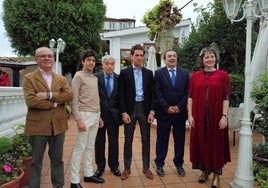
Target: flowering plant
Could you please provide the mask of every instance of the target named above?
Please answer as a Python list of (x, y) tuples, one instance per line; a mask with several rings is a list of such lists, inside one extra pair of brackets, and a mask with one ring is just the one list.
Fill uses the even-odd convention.
[(13, 149), (11, 140), (10, 139), (5, 137), (1, 137), (0, 140), (0, 185), (4, 184), (15, 179), (20, 175), (23, 170), (23, 164), (21, 160), (17, 158), (16, 150)]

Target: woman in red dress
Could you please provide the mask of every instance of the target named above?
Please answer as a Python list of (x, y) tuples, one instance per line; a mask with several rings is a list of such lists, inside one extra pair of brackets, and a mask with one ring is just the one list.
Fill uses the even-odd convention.
[(190, 80), (190, 87), (187, 107), (188, 109), (188, 120), (191, 127), (190, 148), (190, 160), (192, 163), (192, 168), (201, 170), (202, 174), (198, 179), (198, 183), (204, 183), (208, 178), (209, 174), (213, 173), (214, 174), (211, 187), (220, 187), (220, 182), (219, 175), (221, 175), (223, 166), (227, 163), (231, 161), (230, 157), (230, 153), (228, 133), (228, 119), (227, 119), (229, 107), (230, 87), (230, 80), (228, 74), (224, 71), (220, 70), (216, 70), (215, 66), (217, 63), (216, 52), (211, 48), (204, 48), (200, 54), (200, 62), (203, 69), (194, 73)]

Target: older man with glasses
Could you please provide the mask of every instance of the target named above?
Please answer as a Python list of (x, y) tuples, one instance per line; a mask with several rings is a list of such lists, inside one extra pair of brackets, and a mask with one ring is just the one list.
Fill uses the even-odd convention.
[(51, 178), (53, 187), (64, 188), (64, 167), (62, 159), (63, 155), (63, 145), (65, 138), (65, 132), (68, 128), (67, 119), (68, 115), (65, 109), (65, 103), (70, 102), (73, 98), (73, 94), (66, 78), (53, 72), (54, 56), (53, 51), (46, 47), (41, 47), (36, 50), (36, 61), (38, 65), (38, 70), (28, 74), (24, 77), (23, 90), (26, 104), (28, 108), (26, 119), (25, 134), (30, 136), (30, 143), (33, 149), (29, 187), (40, 187), (40, 180), (42, 168), (42, 163), (47, 144), (50, 146), (48, 151), (51, 167)]

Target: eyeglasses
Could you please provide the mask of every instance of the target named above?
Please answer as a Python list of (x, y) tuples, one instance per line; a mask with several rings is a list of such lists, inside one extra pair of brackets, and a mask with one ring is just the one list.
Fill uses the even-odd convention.
[(39, 57), (43, 59), (47, 57), (48, 58), (50, 59), (54, 57), (53, 55), (49, 54), (45, 55), (47, 54), (42, 54), (44, 55), (35, 56), (38, 57)]

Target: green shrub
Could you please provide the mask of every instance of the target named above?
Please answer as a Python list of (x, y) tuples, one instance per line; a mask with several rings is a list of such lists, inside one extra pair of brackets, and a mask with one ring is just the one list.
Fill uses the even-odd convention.
[(239, 107), (239, 104), (242, 103), (243, 103), (244, 91), (244, 76), (239, 74), (229, 74), (230, 80), (231, 93), (230, 100), (230, 106), (233, 107)]

